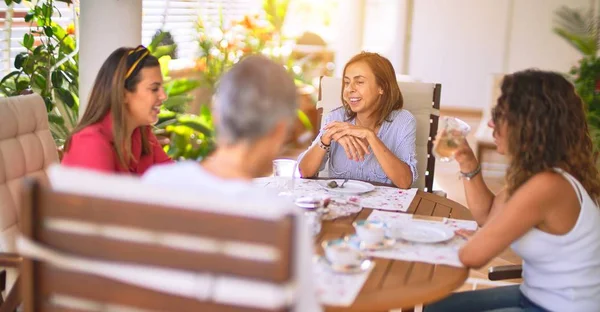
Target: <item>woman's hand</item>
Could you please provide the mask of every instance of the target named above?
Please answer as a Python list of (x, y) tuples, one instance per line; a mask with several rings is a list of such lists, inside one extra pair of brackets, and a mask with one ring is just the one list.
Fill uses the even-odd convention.
[(336, 140), (343, 148), (348, 158), (349, 159), (357, 161), (363, 161), (365, 155), (370, 153), (368, 147), (367, 143), (363, 140), (352, 136), (347, 135), (340, 138)]
[(333, 122), (325, 125), (325, 130), (330, 133), (332, 140), (336, 141), (340, 138), (346, 136), (351, 136), (355, 137), (359, 139), (368, 140), (374, 137), (375, 135), (374, 131), (370, 129), (364, 127), (353, 125), (349, 123), (345, 122)]
[[(459, 165), (461, 172), (472, 172), (477, 169), (478, 165), (478, 160), (477, 160), (473, 151), (464, 137), (460, 141), (458, 148), (455, 151), (453, 155), (455, 159)], [(446, 131), (441, 131), (436, 137), (435, 141), (436, 143), (434, 148), (437, 148), (439, 141), (446, 135)], [(457, 132), (456, 137), (460, 137), (463, 135)], [(452, 140), (457, 140), (456, 138)]]
[(476, 231), (472, 230), (458, 229), (460, 230), (456, 230), (455, 233), (456, 235), (464, 238), (468, 240), (469, 239), (473, 236), (475, 235)]
[(479, 165), (479, 164), (472, 149), (469, 145), (465, 138), (464, 138), (458, 148), (454, 154), (455, 159), (459, 165), (460, 171), (466, 173), (475, 171)]

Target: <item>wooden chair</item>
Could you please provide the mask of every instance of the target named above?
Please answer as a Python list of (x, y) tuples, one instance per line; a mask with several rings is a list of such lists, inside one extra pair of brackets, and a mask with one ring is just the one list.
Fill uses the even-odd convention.
[(8, 293), (4, 298), (0, 297), (0, 311), (13, 311), (20, 302), (18, 288), (13, 285), (17, 279), (21, 258), (16, 252), (15, 242), (20, 221), (19, 208), (20, 188), (23, 177), (38, 177), (43, 181), (47, 180), (45, 169), (52, 164), (58, 162), (58, 153), (50, 131), (46, 109), (43, 99), (37, 94), (0, 98), (0, 271), (0, 291)]
[[(103, 198), (77, 193), (68, 193), (47, 188), (35, 180), (27, 180), (24, 186), (21, 227), (23, 236), (19, 242), (19, 249), (25, 257), (21, 274), (24, 311), (98, 311), (106, 307), (123, 307), (142, 310), (179, 311), (291, 311), (288, 303), (270, 308), (232, 304), (230, 296), (238, 296), (232, 288), (231, 293), (220, 291), (218, 286), (225, 287), (227, 278), (245, 286), (266, 283), (280, 290), (293, 280), (292, 249), (294, 238), (295, 216), (287, 213), (272, 219), (256, 218), (169, 206)], [(189, 276), (192, 280), (207, 273), (215, 279), (209, 279), (210, 289), (205, 293), (184, 287), (186, 278), (181, 284), (170, 276)], [(241, 255), (235, 254), (223, 244), (239, 244), (259, 248), (264, 251)], [(164, 274), (164, 283), (172, 286), (142, 282), (148, 278), (156, 277), (155, 269)], [(199, 248), (209, 239), (214, 248)], [(264, 254), (273, 256), (265, 261)], [(251, 257), (257, 254), (263, 258)], [(256, 301), (266, 300), (257, 297)]]
[[(431, 153), (433, 145), (433, 140), (437, 134), (441, 92), (441, 84), (409, 81), (399, 81), (398, 83), (404, 99), (404, 108), (412, 113), (416, 119), (417, 123), (416, 144), (418, 178), (412, 186), (428, 192), (433, 192), (433, 184), (435, 168), (435, 159)], [(341, 96), (342, 79), (322, 76), (320, 81), (320, 85), (317, 104), (318, 112), (318, 125), (320, 129), (322, 117), (334, 109), (341, 106), (340, 94)]]

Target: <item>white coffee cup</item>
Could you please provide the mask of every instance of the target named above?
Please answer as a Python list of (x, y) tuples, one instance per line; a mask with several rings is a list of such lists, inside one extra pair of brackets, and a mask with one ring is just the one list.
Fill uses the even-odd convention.
[(386, 225), (380, 221), (361, 220), (353, 222), (353, 226), (355, 227), (356, 233), (359, 239), (363, 242), (368, 245), (373, 245), (381, 242), (385, 239), (385, 235)]
[(362, 254), (357, 250), (353, 248), (347, 242), (342, 239), (335, 239), (337, 240), (324, 241), (322, 245), (325, 252), (325, 255), (329, 262), (334, 265), (345, 266), (353, 266), (360, 265), (363, 258)]

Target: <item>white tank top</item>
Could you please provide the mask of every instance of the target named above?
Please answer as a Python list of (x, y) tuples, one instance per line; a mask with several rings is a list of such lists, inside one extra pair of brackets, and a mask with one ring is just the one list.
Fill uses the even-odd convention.
[(536, 228), (532, 229), (512, 244), (512, 248), (523, 260), (523, 283), (520, 287), (523, 294), (533, 302), (550, 311), (600, 311), (600, 209), (580, 183), (574, 177), (560, 169), (554, 169), (569, 181), (575, 190), (581, 206), (581, 210), (575, 225), (571, 231), (563, 235), (555, 235), (544, 232)]

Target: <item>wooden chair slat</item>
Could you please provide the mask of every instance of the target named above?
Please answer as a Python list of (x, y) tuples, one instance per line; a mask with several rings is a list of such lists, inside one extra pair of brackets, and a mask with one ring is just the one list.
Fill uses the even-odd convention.
[(252, 312), (264, 311), (265, 309), (247, 308), (197, 300), (197, 299), (173, 295), (147, 289), (97, 276), (63, 270), (43, 264), (39, 264), (39, 288), (43, 298), (48, 299), (52, 295), (62, 295), (107, 304), (122, 305), (135, 308), (156, 311), (208, 311), (231, 312), (235, 311)]
[[(265, 244), (274, 245), (280, 242), (277, 233), (279, 225), (271, 220), (256, 219), (208, 212), (183, 209), (139, 203), (129, 202), (71, 194), (43, 192), (39, 213), (41, 218), (64, 218), (77, 221), (83, 221), (95, 223), (142, 228), (153, 231), (168, 232), (201, 236), (246, 242), (259, 242)], [(254, 228), (254, 231), (247, 231), (248, 228)]]
[(237, 258), (218, 253), (205, 253), (179, 249), (159, 245), (114, 240), (98, 236), (92, 236), (76, 235), (69, 233), (41, 230), (39, 241), (49, 247), (71, 255), (99, 260), (125, 262), (134, 264), (156, 266), (198, 272), (207, 271), (216, 273), (237, 275), (243, 277), (275, 282), (281, 282), (289, 279), (289, 268), (283, 261), (269, 262)]

